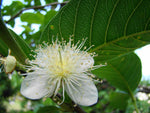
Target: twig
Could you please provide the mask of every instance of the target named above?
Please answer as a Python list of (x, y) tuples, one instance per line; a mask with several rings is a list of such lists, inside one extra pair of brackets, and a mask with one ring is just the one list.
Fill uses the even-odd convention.
[[(66, 108), (67, 112), (71, 112), (82, 113), (87, 113), (78, 105), (76, 105), (72, 100), (72, 104), (69, 104), (64, 102), (64, 103), (60, 105), (62, 108)], [(62, 96), (58, 93), (55, 98), (54, 100), (51, 96), (51, 100), (52, 98), (55, 103), (58, 103), (56, 102), (61, 101), (61, 98)]]
[(150, 92), (150, 87), (146, 86), (141, 86), (137, 87), (139, 88), (138, 92), (143, 92), (149, 94)]
[(43, 6), (35, 6), (27, 8), (21, 10), (16, 14), (13, 16), (7, 21), (4, 22), (8, 23), (9, 23), (9, 22), (17, 17), (22, 13), (27, 10), (34, 9), (42, 9), (46, 7), (47, 6), (51, 6), (61, 4), (59, 5), (64, 5), (68, 3), (70, 1), (64, 1), (66, 2), (58, 3), (60, 2), (55, 2), (48, 4), (47, 4)]
[(78, 104), (75, 108), (74, 106), (74, 111), (78, 113), (86, 113)]

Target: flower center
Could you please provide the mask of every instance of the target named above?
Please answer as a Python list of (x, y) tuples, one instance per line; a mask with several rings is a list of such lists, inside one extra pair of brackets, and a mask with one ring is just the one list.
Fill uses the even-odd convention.
[(50, 69), (52, 73), (53, 71), (53, 74), (57, 77), (67, 77), (70, 73), (71, 75), (72, 67), (74, 67), (70, 65), (72, 64), (73, 66), (72, 61), (70, 61), (69, 57), (68, 57), (62, 53), (64, 53), (63, 49), (62, 51), (58, 50), (58, 54), (56, 55), (55, 56), (53, 60), (53, 63), (51, 62), (53, 65), (53, 67), (50, 63), (49, 71)]

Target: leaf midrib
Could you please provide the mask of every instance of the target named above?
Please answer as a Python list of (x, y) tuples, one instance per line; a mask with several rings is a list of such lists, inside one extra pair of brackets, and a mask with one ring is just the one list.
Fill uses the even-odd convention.
[[(112, 65), (110, 63), (107, 65), (110, 65), (116, 72), (116, 74), (117, 72), (124, 83), (127, 89), (129, 94), (132, 92), (130, 88), (128, 83), (121, 73)], [(121, 90), (122, 90), (122, 89), (121, 88)]]

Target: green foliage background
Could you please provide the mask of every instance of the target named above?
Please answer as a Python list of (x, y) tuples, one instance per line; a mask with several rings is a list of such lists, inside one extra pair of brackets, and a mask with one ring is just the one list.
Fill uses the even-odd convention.
[[(60, 11), (55, 10), (58, 4), (58, 0), (45, 0), (45, 3), (52, 7), (41, 7), (41, 0), (24, 0), (24, 2), (18, 1), (17, 0), (12, 2), (9, 6), (2, 6), (1, 10), (0, 25), (0, 55), (5, 58), (8, 54), (8, 48), (11, 48), (12, 53), (20, 63), (25, 64), (25, 58), (33, 59), (29, 54), (33, 54), (30, 50), (34, 50), (36, 45), (41, 44), (43, 41), (51, 43), (52, 37), (62, 39), (68, 40), (71, 35), (73, 35), (74, 43), (87, 37), (86, 46), (89, 47), (94, 44), (94, 47), (88, 52), (95, 52), (99, 55), (95, 59), (95, 64), (105, 64), (107, 61), (107, 65), (92, 72), (102, 81), (96, 84), (99, 91), (99, 100), (97, 104), (89, 107), (80, 107), (87, 112), (96, 113), (100, 112), (105, 113), (113, 112), (118, 113), (124, 112), (131, 113), (139, 108), (140, 112), (146, 113), (150, 112), (147, 102), (140, 101), (136, 100), (135, 95), (138, 90), (138, 86), (141, 79), (141, 63), (139, 58), (134, 52), (134, 50), (150, 43), (150, 0), (77, 0), (64, 1), (60, 6)], [(0, 93), (1, 99), (0, 104), (1, 111), (8, 112), (33, 113), (64, 112), (78, 112), (73, 107), (73, 105), (67, 106), (71, 103), (69, 97), (63, 105), (59, 106), (49, 98), (35, 101), (28, 100), (21, 96), (19, 91), (22, 78), (16, 72), (12, 75), (12, 79), (9, 79), (7, 75), (3, 72), (3, 66), (1, 66), (0, 81)], [(20, 26), (25, 28), (19, 36), (13, 31), (5, 26), (9, 25), (13, 28), (15, 24), (15, 15), (27, 24)], [(14, 100), (11, 98), (15, 98), (15, 107), (13, 108), (5, 107), (9, 104), (9, 100)], [(33, 24), (37, 24), (40, 26), (38, 31), (34, 32)], [(12, 19), (6, 20), (2, 18), (8, 16)], [(29, 11), (31, 8), (33, 12)], [(148, 106), (145, 109), (144, 106)], [(5, 91), (8, 95), (6, 96)], [(17, 98), (21, 98), (21, 100)]]

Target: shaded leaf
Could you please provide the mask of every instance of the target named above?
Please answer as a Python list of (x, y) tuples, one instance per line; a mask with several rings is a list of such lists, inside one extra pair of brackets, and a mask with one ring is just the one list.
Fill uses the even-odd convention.
[(119, 92), (112, 92), (110, 95), (109, 100), (110, 104), (109, 104), (112, 108), (116, 109), (125, 110), (128, 104), (129, 95), (125, 93)]
[(17, 42), (21, 48), (24, 52), (26, 56), (30, 59), (32, 59), (32, 56), (30, 56), (31, 52), (31, 49), (22, 38), (19, 37), (16, 33), (11, 30), (9, 30), (11, 34)]
[(9, 47), (7, 48), (10, 48), (13, 54), (19, 62), (23, 63), (24, 64), (25, 63), (25, 59), (28, 57), (26, 55), (21, 48), (18, 43), (15, 39), (11, 34), (5, 25), (1, 18), (0, 19), (0, 39), (4, 41), (3, 42)]
[(43, 106), (45, 107), (41, 107), (37, 112), (38, 113), (59, 113), (59, 108), (58, 108), (54, 106)]
[(132, 53), (129, 54), (121, 57), (118, 57), (118, 58), (111, 61), (107, 62), (107, 66), (105, 66), (93, 71), (93, 73), (101, 78), (103, 78), (110, 82), (111, 84), (120, 89), (124, 91), (125, 91), (130, 94), (131, 92), (135, 90), (135, 89), (138, 85), (140, 81), (141, 77), (141, 64), (140, 60), (137, 56), (136, 54)]
[(9, 55), (8, 54), (8, 48), (6, 44), (0, 39), (0, 55), (5, 56)]

